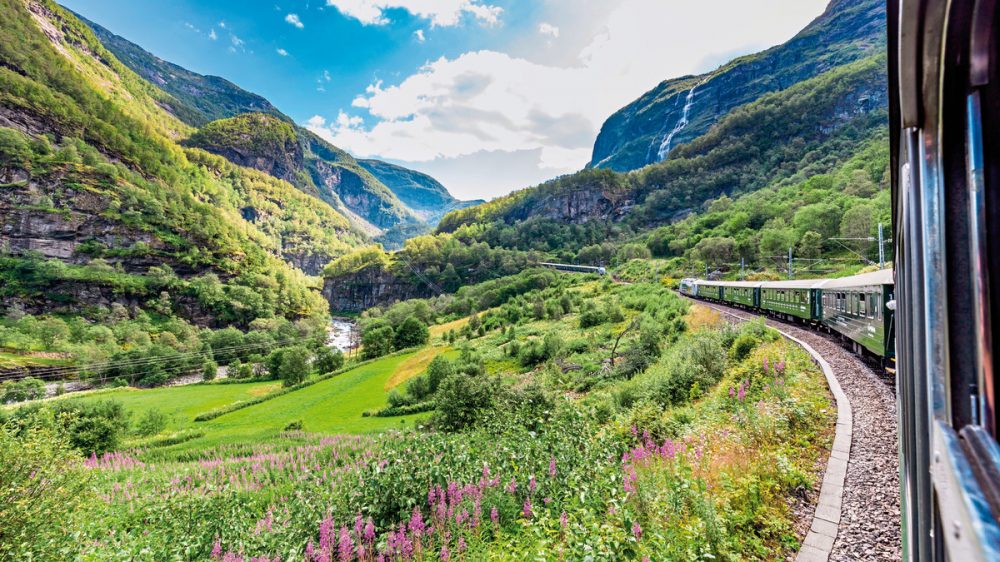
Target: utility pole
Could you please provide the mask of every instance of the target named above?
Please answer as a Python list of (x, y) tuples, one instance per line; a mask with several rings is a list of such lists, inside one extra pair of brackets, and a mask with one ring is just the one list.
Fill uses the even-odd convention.
[(883, 224), (879, 222), (878, 227), (878, 241), (879, 261), (880, 269), (884, 269), (885, 267), (884, 245), (883, 228)]
[(788, 253), (788, 278), (793, 280), (793, 249), (790, 245)]

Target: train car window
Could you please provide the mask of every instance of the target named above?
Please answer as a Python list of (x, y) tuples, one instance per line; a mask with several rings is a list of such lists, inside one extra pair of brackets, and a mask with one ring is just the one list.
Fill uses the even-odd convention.
[(866, 299), (864, 295), (860, 295), (859, 302), (859, 316), (864, 317), (868, 316), (866, 303)]

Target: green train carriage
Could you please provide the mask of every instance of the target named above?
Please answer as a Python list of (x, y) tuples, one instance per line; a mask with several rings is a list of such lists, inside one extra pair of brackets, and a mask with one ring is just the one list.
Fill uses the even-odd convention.
[(761, 282), (720, 282), (723, 292), (722, 299), (724, 302), (748, 308), (757, 308), (759, 304)]
[(894, 298), (894, 283), (892, 270), (882, 270), (845, 278), (828, 280), (822, 283), (822, 325), (855, 343), (857, 351), (865, 350), (887, 361), (894, 357), (894, 347), (893, 312), (888, 305)]
[(759, 308), (789, 319), (795, 318), (818, 323), (822, 317), (820, 293), (819, 287), (825, 280), (813, 280), (796, 280), (765, 282), (761, 284), (760, 291)]
[(697, 289), (696, 293), (699, 298), (709, 299), (719, 301), (723, 301), (724, 291), (723, 286), (721, 282), (698, 281), (696, 285)]

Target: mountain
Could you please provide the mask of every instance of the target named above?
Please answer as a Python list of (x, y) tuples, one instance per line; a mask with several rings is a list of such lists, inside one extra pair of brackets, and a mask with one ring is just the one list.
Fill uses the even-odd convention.
[(438, 232), (454, 232), (463, 225), (504, 223), (510, 225), (530, 220), (580, 224), (596, 221), (628, 221), (639, 229), (681, 218), (710, 200), (723, 195), (733, 196), (830, 171), (853, 155), (864, 142), (884, 132), (887, 125), (888, 97), (884, 54), (846, 64), (730, 111), (706, 134), (674, 150), (670, 159), (626, 174), (603, 169), (589, 169), (502, 197), (483, 205), (453, 212), (440, 221)]
[[(425, 174), (376, 160), (367, 160), (362, 165), (345, 151), (330, 144), (311, 132), (298, 126), (263, 97), (244, 90), (222, 78), (201, 75), (159, 58), (131, 42), (81, 17), (92, 29), (102, 44), (124, 64), (170, 96), (159, 104), (186, 124), (202, 129), (187, 142), (224, 157), (238, 164), (255, 168), (290, 182), (305, 192), (318, 196), (351, 219), (356, 226), (370, 235), (377, 236), (391, 229), (408, 232), (430, 230), (447, 211), (464, 206), (450, 195), (440, 183)], [(256, 114), (246, 118), (241, 114)]]
[(867, 57), (883, 50), (886, 43), (885, 4), (883, 0), (833, 0), (822, 15), (786, 43), (759, 53), (739, 58), (709, 73), (666, 80), (611, 116), (603, 125), (595, 143), (590, 167), (605, 168), (617, 171), (630, 171), (665, 159), (673, 149), (706, 133), (733, 109), (754, 101), (768, 93), (781, 91), (838, 66)]
[(263, 113), (245, 113), (232, 117), (209, 122), (183, 143), (212, 152), (240, 165), (251, 167), (293, 184), (304, 192), (318, 197), (346, 215), (371, 236), (398, 225), (420, 222), (416, 214), (404, 205), (390, 189), (363, 168), (346, 152), (328, 143), (309, 131), (272, 115)]
[(276, 178), (176, 142), (195, 131), (166, 108), (184, 105), (131, 71), (98, 41), (92, 30), (52, 1), (0, 0), (4, 21), (0, 28), (0, 260), (0, 309), (33, 312), (84, 313), (117, 305), (178, 315), (203, 325), (245, 325), (257, 318), (280, 316), (295, 318), (324, 312), (328, 306), (302, 271), (318, 272), (328, 261), (368, 241), (345, 217), (327, 204)]
[(442, 184), (429, 175), (403, 167), (378, 160), (360, 159), (357, 163), (393, 191), (403, 203), (416, 212), (427, 222), (435, 224), (448, 212), (480, 204), (485, 201), (475, 200), (461, 201), (452, 196)]
[(121, 62), (145, 79), (173, 97), (181, 104), (167, 105), (165, 108), (190, 125), (198, 127), (214, 120), (249, 112), (260, 112), (270, 114), (291, 121), (267, 100), (260, 96), (247, 91), (220, 77), (200, 75), (157, 57), (131, 42), (76, 13), (75, 16), (90, 27), (99, 41)]

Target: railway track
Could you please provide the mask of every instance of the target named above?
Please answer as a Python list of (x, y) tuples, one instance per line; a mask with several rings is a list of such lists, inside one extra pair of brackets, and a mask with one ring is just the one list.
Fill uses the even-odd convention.
[(714, 309), (737, 321), (764, 318), (768, 325), (791, 337), (807, 344), (826, 360), (850, 405), (853, 429), (841, 499), (841, 509), (838, 528), (833, 544), (821, 549), (828, 557), (803, 557), (800, 552), (799, 560), (828, 560), (840, 562), (868, 560), (901, 560), (900, 510), (898, 468), (898, 447), (896, 423), (895, 398), (893, 388), (861, 359), (848, 351), (827, 335), (746, 311), (703, 301), (693, 301)]

